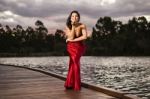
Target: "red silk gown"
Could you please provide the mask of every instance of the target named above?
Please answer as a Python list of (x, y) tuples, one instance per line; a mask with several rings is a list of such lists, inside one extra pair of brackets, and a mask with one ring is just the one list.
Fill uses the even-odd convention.
[(69, 64), (69, 68), (67, 78), (64, 86), (65, 86), (66, 89), (73, 89), (77, 91), (81, 89), (81, 85), (80, 70), (80, 59), (83, 54), (84, 54), (86, 47), (83, 42), (84, 41), (79, 41), (75, 42), (67, 42), (67, 50), (69, 54), (70, 59)]

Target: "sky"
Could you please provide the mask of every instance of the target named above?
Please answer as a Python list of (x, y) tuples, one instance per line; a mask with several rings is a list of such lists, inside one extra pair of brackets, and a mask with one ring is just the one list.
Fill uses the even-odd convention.
[(133, 17), (144, 16), (150, 21), (150, 0), (0, 0), (0, 22), (3, 26), (8, 25), (12, 27), (14, 27), (19, 24), (20, 25), (24, 27), (30, 26), (35, 27), (35, 23), (37, 20), (41, 20), (48, 29), (49, 33), (53, 33), (56, 29), (64, 29), (65, 25), (66, 25), (66, 21), (69, 15), (72, 10), (78, 10), (81, 15), (81, 23), (84, 23), (87, 27), (88, 31), (90, 32), (95, 25), (97, 21), (100, 17), (109, 16), (113, 18), (114, 20), (118, 20), (124, 22), (126, 22)]

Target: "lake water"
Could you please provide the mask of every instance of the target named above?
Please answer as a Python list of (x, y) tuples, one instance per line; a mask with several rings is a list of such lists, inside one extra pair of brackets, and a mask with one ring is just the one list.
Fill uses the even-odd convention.
[[(82, 81), (111, 88), (122, 91), (128, 94), (134, 94), (144, 99), (150, 99), (150, 57), (101, 57), (89, 56), (85, 56), (81, 58), (81, 75)], [(11, 58), (0, 58), (0, 63), (5, 64), (12, 64), (22, 66), (26, 66), (34, 68), (40, 68), (42, 69), (51, 71), (65, 76), (67, 75), (68, 65), (69, 58), (66, 56), (64, 57), (31, 57)]]

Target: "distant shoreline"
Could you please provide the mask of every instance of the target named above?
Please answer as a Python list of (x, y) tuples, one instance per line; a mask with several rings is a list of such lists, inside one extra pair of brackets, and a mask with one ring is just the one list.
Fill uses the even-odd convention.
[[(55, 56), (59, 56), (57, 57), (62, 56), (68, 56), (68, 54), (61, 53), (55, 52), (47, 52), (43, 53), (0, 53), (0, 57), (42, 57)], [(116, 56), (121, 57), (119, 56), (128, 57), (150, 57), (150, 55), (83, 55), (86, 56), (95, 56), (106, 57), (104, 56), (109, 57), (118, 57)]]
[(51, 52), (52, 53), (46, 52), (48, 53), (0, 53), (0, 57), (35, 57), (48, 56), (66, 56), (68, 55), (59, 54), (61, 53)]

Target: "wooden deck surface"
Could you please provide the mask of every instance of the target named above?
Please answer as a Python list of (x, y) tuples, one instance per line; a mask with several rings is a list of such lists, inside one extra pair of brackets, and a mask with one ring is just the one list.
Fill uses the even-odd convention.
[(38, 72), (22, 68), (14, 67), (10, 66), (6, 66), (0, 65), (0, 99), (117, 99), (115, 98), (99, 92), (97, 91), (91, 90), (83, 87), (81, 91), (66, 90), (64, 87), (64, 81), (54, 77)]

